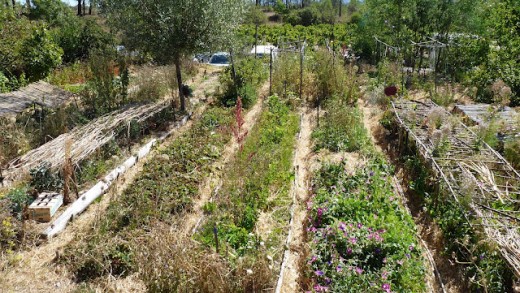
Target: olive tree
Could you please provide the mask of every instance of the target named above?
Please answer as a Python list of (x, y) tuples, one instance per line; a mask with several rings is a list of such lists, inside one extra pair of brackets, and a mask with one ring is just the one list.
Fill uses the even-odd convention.
[(100, 4), (110, 24), (120, 32), (124, 44), (130, 49), (134, 49), (151, 55), (159, 64), (175, 63), (181, 110), (185, 111), (185, 101), (182, 89), (181, 60), (185, 56), (200, 51), (208, 51), (229, 46), (229, 41), (235, 28), (239, 25), (246, 6), (245, 0), (102, 0)]

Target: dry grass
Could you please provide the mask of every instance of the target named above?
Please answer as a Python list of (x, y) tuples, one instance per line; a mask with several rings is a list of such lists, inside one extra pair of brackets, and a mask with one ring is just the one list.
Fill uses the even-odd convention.
[(172, 230), (169, 226), (159, 223), (154, 223), (151, 231), (142, 233), (141, 237), (135, 238), (134, 242), (136, 261), (139, 265), (139, 274), (146, 285), (148, 291), (155, 292), (258, 292), (266, 286), (263, 280), (272, 278), (267, 261), (259, 259), (254, 262), (254, 266), (250, 266), (251, 260), (245, 258), (238, 262), (236, 268), (232, 268), (230, 263), (222, 256), (207, 250), (193, 240), (182, 236), (178, 231)]

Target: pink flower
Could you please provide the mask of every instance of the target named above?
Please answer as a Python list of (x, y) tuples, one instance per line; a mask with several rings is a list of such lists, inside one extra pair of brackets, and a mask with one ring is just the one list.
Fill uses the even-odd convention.
[(320, 284), (316, 284), (315, 286), (314, 284), (314, 290), (317, 292), (328, 292), (328, 287), (319, 285)]
[(311, 264), (318, 259), (317, 258), (316, 256), (315, 256), (314, 255), (308, 263)]
[(350, 254), (348, 255), (352, 254), (352, 249), (351, 248), (347, 248), (347, 254)]
[(382, 289), (386, 292), (391, 292), (391, 288), (390, 285), (391, 284), (385, 283), (382, 285)]
[(349, 241), (353, 244), (356, 244), (357, 242), (357, 238), (353, 237), (352, 239), (351, 237)]
[(336, 268), (337, 273), (338, 272), (341, 272), (342, 270), (342, 268), (339, 264)]
[(315, 271), (315, 274), (318, 276), (323, 276), (324, 274), (324, 272), (320, 270), (316, 270), (318, 271)]
[(385, 280), (386, 280), (388, 276), (388, 272), (387, 271), (383, 271), (382, 275), (382, 279)]
[(358, 229), (360, 229), (364, 226), (360, 223), (357, 224)]
[(356, 266), (355, 270), (357, 274), (361, 275), (363, 272), (363, 270), (361, 268), (357, 267)]

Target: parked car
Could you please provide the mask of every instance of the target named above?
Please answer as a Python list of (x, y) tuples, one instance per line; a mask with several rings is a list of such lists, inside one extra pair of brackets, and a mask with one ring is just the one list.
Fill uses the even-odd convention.
[(275, 59), (278, 53), (278, 47), (269, 44), (267, 45), (260, 45), (256, 46), (256, 50), (254, 46), (250, 52), (251, 55), (255, 55), (255, 52), (257, 57), (262, 58), (265, 56), (268, 58), (272, 51), (273, 59)]
[(207, 53), (200, 53), (195, 55), (193, 59), (194, 62), (204, 63), (208, 63), (211, 57), (211, 54), (206, 52)]
[(210, 59), (209, 64), (215, 66), (229, 66), (229, 62), (230, 57), (229, 53), (223, 52), (220, 52), (213, 54)]

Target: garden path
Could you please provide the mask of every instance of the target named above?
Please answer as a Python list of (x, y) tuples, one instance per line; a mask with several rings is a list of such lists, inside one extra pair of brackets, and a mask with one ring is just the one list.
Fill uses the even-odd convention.
[(292, 184), (290, 193), (293, 197), (293, 201), (291, 211), (292, 216), (289, 227), (289, 234), (287, 240), (287, 249), (285, 252), (277, 288), (275, 292), (296, 292), (301, 291), (299, 287), (300, 263), (302, 260), (305, 242), (305, 222), (307, 215), (306, 203), (309, 196), (309, 189), (310, 159), (312, 155), (311, 149), (312, 119), (312, 115), (310, 109), (300, 109), (301, 117), (300, 128), (293, 161), (293, 165), (295, 172), (295, 179)]

